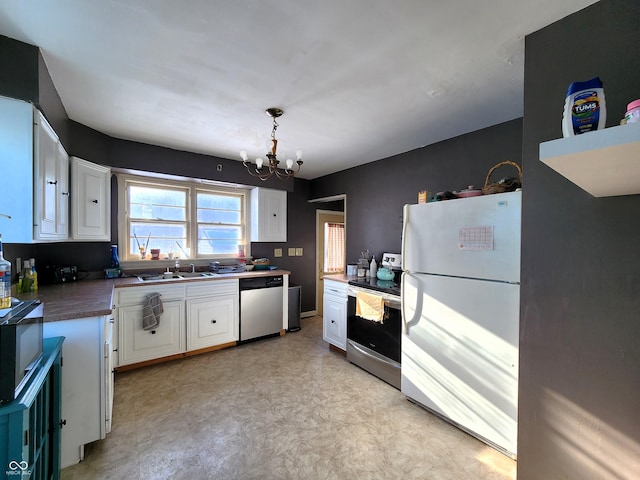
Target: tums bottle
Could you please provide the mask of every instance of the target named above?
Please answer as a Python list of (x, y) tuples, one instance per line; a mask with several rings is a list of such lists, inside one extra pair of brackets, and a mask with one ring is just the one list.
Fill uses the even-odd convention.
[(562, 124), (563, 135), (565, 138), (605, 128), (606, 120), (606, 105), (603, 84), (600, 78), (596, 77), (592, 79), (584, 82), (574, 82), (569, 87), (565, 101)]

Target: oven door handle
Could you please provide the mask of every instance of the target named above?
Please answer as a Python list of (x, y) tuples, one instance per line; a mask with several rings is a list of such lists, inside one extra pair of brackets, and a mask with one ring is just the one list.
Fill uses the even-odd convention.
[(373, 358), (379, 361), (381, 361), (390, 366), (395, 368), (399, 368), (398, 363), (385, 357), (381, 355), (373, 354), (370, 352), (365, 350), (359, 345), (353, 341), (349, 341), (349, 344), (356, 350), (360, 353), (368, 357)]

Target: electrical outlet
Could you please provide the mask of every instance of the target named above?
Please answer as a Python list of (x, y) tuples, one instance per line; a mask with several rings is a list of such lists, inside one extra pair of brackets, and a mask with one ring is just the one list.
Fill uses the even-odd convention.
[(282, 257), (283, 253), (282, 249), (281, 248), (277, 248), (275, 249), (274, 250), (274, 257)]
[(296, 256), (296, 249), (294, 248), (288, 248), (288, 256)]
[(296, 256), (303, 256), (303, 248), (296, 248), (295, 251)]

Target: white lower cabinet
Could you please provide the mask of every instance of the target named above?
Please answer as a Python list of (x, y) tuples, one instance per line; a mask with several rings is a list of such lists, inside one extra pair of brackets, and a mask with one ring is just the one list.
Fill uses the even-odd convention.
[(104, 438), (110, 429), (113, 390), (108, 388), (112, 384), (113, 376), (108, 356), (110, 348), (108, 335), (111, 317), (106, 315), (86, 318), (51, 322), (44, 322), (44, 337), (64, 336), (63, 353), (63, 361), (61, 418), (64, 423), (61, 429), (61, 469), (84, 460), (84, 445), (91, 442)]
[(323, 339), (333, 345), (345, 351), (347, 336), (346, 328), (347, 306), (347, 295), (346, 291), (347, 285), (340, 282), (324, 280), (323, 326)]
[[(130, 365), (237, 341), (239, 337), (239, 283), (237, 279), (225, 279), (223, 280), (200, 280), (192, 282), (167, 285), (145, 285), (123, 288), (116, 288), (115, 294), (117, 317), (117, 335), (118, 341), (116, 366)], [(144, 330), (142, 320), (145, 298), (150, 293), (159, 293), (163, 306), (158, 327), (152, 330)]]
[(237, 279), (225, 280), (201, 282), (187, 285), (185, 290), (187, 315), (186, 323), (187, 347), (188, 351), (211, 347), (239, 340), (239, 283)]
[(142, 321), (143, 315), (143, 304), (131, 305), (118, 308), (118, 316), (120, 343), (118, 348), (119, 354), (119, 365), (124, 365), (146, 361), (185, 352), (185, 337), (184, 300), (163, 301), (163, 310), (158, 327), (152, 330), (144, 330)]
[(231, 298), (200, 298), (198, 299), (188, 299), (186, 303), (187, 311), (187, 350), (194, 350), (218, 345), (238, 340), (237, 304), (237, 299)]

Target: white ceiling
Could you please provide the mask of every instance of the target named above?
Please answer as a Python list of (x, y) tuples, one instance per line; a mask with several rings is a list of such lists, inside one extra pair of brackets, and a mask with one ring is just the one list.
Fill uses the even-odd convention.
[(390, 156), (522, 116), (524, 36), (595, 2), (590, 0), (310, 0), (3, 0), (0, 4), (0, 34), (40, 47), (52, 78), (70, 118), (110, 136), (239, 160), (238, 151), (245, 149), (252, 158), (265, 155), (272, 121), (263, 111), (270, 106), (282, 108), (286, 113), (278, 120), (278, 158), (285, 160), (302, 148), (305, 160), (300, 176), (309, 179)]

